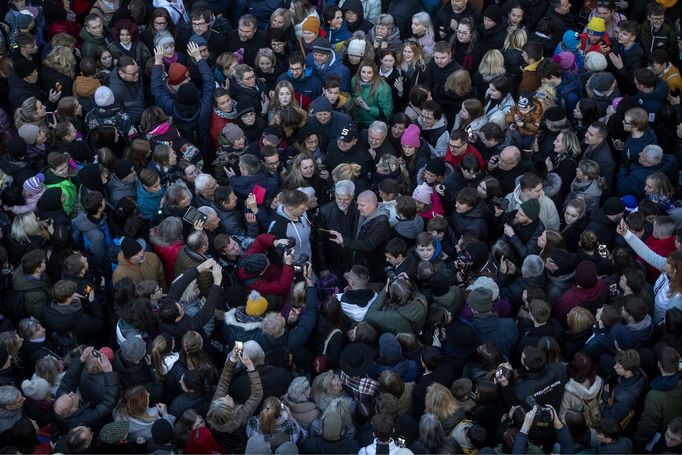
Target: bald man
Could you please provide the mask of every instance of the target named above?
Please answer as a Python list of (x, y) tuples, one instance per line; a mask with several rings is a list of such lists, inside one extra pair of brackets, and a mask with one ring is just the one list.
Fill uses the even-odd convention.
[(370, 282), (381, 282), (385, 281), (384, 267), (385, 263), (385, 244), (390, 239), (391, 229), (389, 222), (389, 212), (384, 206), (379, 204), (375, 193), (368, 190), (359, 194), (357, 201), (357, 206), (360, 216), (354, 237), (345, 237), (337, 231), (330, 231), (334, 237), (332, 241), (353, 251), (353, 265), (365, 265), (370, 270)]
[[(93, 347), (87, 347), (79, 358), (74, 358), (61, 382), (53, 408), (60, 431), (65, 434), (69, 429), (82, 425), (91, 428), (96, 431), (111, 418), (111, 414), (117, 402), (120, 392), (120, 384), (118, 374), (114, 372), (108, 358), (101, 354), (97, 357), (93, 356)], [(104, 389), (100, 391), (99, 401), (95, 402), (82, 403), (76, 391), (79, 385), (82, 370), (86, 363), (93, 363), (92, 367), (104, 375)]]
[(516, 179), (528, 170), (528, 165), (522, 159), (521, 151), (516, 146), (508, 146), (501, 150), (500, 155), (493, 155), (490, 159), (488, 165), (488, 170), (491, 175), (499, 180), (503, 194), (507, 194), (514, 190), (516, 186)]

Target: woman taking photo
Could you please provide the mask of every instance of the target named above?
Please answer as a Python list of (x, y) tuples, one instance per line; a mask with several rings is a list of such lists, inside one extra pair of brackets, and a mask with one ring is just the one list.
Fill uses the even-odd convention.
[(55, 46), (47, 56), (43, 62), (43, 67), (41, 71), (41, 83), (46, 94), (53, 90), (62, 92), (62, 97), (72, 95), (72, 88), (76, 73), (77, 63), (73, 52), (70, 48), (63, 46)]
[(585, 203), (587, 212), (594, 213), (599, 209), (602, 192), (608, 187), (605, 178), (600, 175), (600, 168), (597, 162), (590, 160), (583, 160), (578, 163), (576, 171), (576, 175), (570, 185), (570, 191), (565, 200), (570, 201), (577, 198), (582, 199)]
[(152, 55), (145, 44), (139, 40), (139, 28), (137, 24), (127, 19), (123, 19), (116, 23), (112, 31), (114, 40), (112, 52), (117, 53), (119, 57), (125, 55), (130, 57), (136, 62), (138, 66), (144, 68), (147, 61)]
[(365, 61), (360, 64), (358, 72), (351, 80), (351, 85), (353, 88), (353, 95), (355, 104), (353, 116), (357, 124), (359, 130), (369, 127), (372, 122), (376, 120), (384, 120), (393, 116), (393, 102), (391, 89), (386, 82), (379, 77), (379, 72), (377, 67), (373, 62)]
[(162, 403), (157, 403), (154, 407), (150, 407), (150, 395), (144, 386), (139, 385), (128, 389), (124, 392), (112, 414), (115, 421), (127, 421), (129, 425), (128, 436), (128, 440), (135, 443), (140, 437), (147, 441), (152, 439), (152, 427), (155, 421), (162, 418), (168, 421), (172, 425), (175, 421), (175, 417), (169, 414), (166, 405)]
[(490, 83), (484, 99), (484, 111), (486, 119), (486, 123), (491, 122), (498, 124), (505, 131), (507, 127), (506, 120), (506, 116), (509, 111), (515, 104), (514, 100), (511, 94), (512, 88), (511, 80), (506, 76), (497, 76)]

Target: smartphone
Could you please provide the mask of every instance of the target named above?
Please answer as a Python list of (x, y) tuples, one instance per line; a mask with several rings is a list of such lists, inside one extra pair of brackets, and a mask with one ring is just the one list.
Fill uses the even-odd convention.
[(330, 230), (319, 228), (318, 227), (318, 231), (321, 237), (328, 239), (334, 239), (335, 237), (336, 236), (332, 234)]
[(57, 92), (61, 92), (63, 87), (61, 83), (59, 82), (55, 82), (54, 86), (54, 90)]
[(240, 352), (243, 351), (243, 342), (239, 341), (235, 341), (235, 346), (236, 350)]
[(49, 123), (47, 124), (55, 125), (57, 122), (56, 116), (54, 112), (47, 112), (46, 117), (46, 121)]
[(190, 206), (187, 210), (183, 216), (183, 220), (193, 225), (197, 221), (201, 220), (205, 222), (208, 218), (208, 216), (199, 211), (194, 207)]

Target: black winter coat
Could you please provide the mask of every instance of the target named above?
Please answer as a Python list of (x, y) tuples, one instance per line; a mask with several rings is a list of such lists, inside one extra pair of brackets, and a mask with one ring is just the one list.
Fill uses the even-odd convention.
[(150, 394), (150, 403), (156, 403), (163, 401), (163, 384), (155, 381), (155, 377), (152, 368), (143, 360), (136, 364), (128, 361), (124, 359), (120, 349), (115, 353), (114, 364), (115, 371), (118, 372), (122, 386), (126, 389), (139, 385), (144, 386)]
[(62, 97), (72, 96), (72, 88), (74, 80), (71, 78), (47, 66), (43, 66), (40, 72), (40, 79), (43, 92), (49, 95), (50, 89), (55, 89), (56, 83), (60, 83), (62, 87)]
[(65, 314), (57, 310), (57, 303), (54, 302), (42, 309), (41, 316), (41, 320), (49, 333), (65, 336), (72, 331), (79, 343), (99, 346), (102, 342), (102, 338), (101, 334), (104, 329), (104, 314), (100, 304), (95, 300), (77, 311)]
[[(315, 230), (313, 234), (313, 255), (316, 265), (318, 271), (329, 270), (333, 273), (343, 273), (348, 270), (353, 264), (353, 252), (343, 248), (339, 245), (319, 235), (318, 230)], [(317, 229), (338, 230), (342, 235), (352, 237), (356, 230), (359, 217), (356, 203), (352, 202), (346, 214), (341, 211), (334, 200), (322, 206), (320, 209), (316, 219)]]

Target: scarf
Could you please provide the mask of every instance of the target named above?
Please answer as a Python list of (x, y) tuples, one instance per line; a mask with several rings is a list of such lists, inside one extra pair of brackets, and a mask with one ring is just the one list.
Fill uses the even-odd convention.
[(232, 100), (232, 110), (229, 112), (224, 112), (217, 107), (214, 108), (214, 113), (220, 118), (228, 120), (233, 120), (237, 118), (238, 116), (238, 112), (236, 108), (237, 104), (235, 100)]
[(164, 64), (169, 65), (175, 63), (177, 63), (179, 58), (177, 52), (175, 52), (172, 57), (168, 58), (167, 57), (163, 57), (163, 60)]
[(260, 322), (264, 319), (259, 316), (253, 316), (247, 315), (245, 310), (245, 306), (241, 306), (236, 309), (235, 314), (235, 321), (242, 323), (256, 323)]
[(132, 48), (132, 42), (128, 43), (127, 45), (121, 42), (119, 42), (119, 45), (124, 49), (127, 51), (130, 51)]

